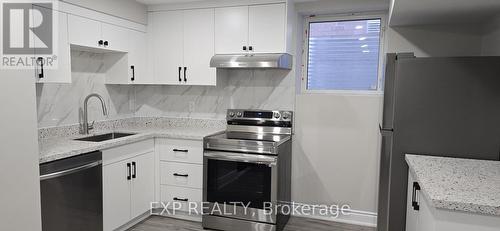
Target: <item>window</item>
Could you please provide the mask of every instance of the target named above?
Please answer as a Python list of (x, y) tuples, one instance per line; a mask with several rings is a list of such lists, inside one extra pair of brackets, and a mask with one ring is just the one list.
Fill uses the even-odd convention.
[(305, 83), (306, 91), (331, 91), (335, 90), (346, 91), (377, 91), (379, 88), (379, 62), (381, 42), (381, 18), (362, 18), (364, 19), (328, 21), (311, 21), (308, 23), (307, 64), (307, 76)]

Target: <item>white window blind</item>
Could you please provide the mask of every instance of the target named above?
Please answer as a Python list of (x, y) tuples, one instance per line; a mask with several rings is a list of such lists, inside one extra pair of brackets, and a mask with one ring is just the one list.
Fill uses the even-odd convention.
[(333, 21), (323, 22), (310, 22), (309, 27), (307, 82), (307, 90), (377, 90), (378, 84), (378, 75), (381, 19), (367, 19), (365, 20)]

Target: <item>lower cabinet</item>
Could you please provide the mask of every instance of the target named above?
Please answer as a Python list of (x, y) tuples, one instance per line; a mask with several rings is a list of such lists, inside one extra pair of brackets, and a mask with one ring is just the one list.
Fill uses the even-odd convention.
[(481, 214), (456, 211), (435, 208), (428, 202), (426, 197), (421, 193), (420, 184), (410, 172), (408, 179), (407, 209), (406, 220), (406, 231), (489, 231), (498, 231), (500, 226), (500, 217), (494, 216), (490, 216)]
[(170, 139), (158, 139), (157, 142), (159, 154), (159, 169), (160, 201), (167, 205), (167, 208), (172, 210), (175, 209), (175, 216), (181, 218), (198, 220), (202, 210), (201, 207), (202, 198), (203, 172), (203, 141)]
[[(151, 202), (154, 202), (155, 178), (155, 162), (154, 143), (151, 141), (146, 141), (126, 145), (103, 151), (103, 207), (104, 231), (113, 230), (127, 223), (150, 209)], [(106, 160), (106, 158), (111, 156), (112, 160)]]

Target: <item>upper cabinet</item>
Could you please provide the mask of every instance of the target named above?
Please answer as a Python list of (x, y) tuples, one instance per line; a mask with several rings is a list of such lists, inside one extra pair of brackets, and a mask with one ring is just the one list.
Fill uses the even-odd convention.
[(105, 53), (106, 79), (106, 84), (149, 84), (153, 82), (147, 71), (146, 58), (146, 33), (127, 28), (105, 23), (82, 17), (73, 15), (69, 15), (68, 23), (69, 37), (69, 43), (77, 48)]
[[(57, 37), (54, 41), (53, 54), (47, 55), (44, 51), (45, 48), (37, 48), (47, 46), (41, 40), (37, 39), (33, 35), (31, 38), (35, 47), (34, 51), (36, 63), (35, 74), (36, 83), (71, 83), (70, 51), (68, 41), (68, 14), (60, 12), (55, 12), (58, 20), (58, 28), (55, 32)], [(33, 5), (33, 9), (43, 12), (53, 10)], [(40, 28), (34, 27), (35, 34), (41, 34), (36, 32)]]
[(104, 48), (104, 41), (102, 38), (102, 23), (97, 21), (82, 17), (73, 15), (68, 15), (68, 24), (69, 38), (70, 44), (86, 47), (93, 48)]
[(214, 54), (214, 9), (197, 9), (195, 10), (185, 10), (154, 12), (149, 14), (150, 27), (149, 40), (152, 44), (151, 49), (154, 66), (154, 78), (157, 83), (161, 84), (184, 85), (216, 85), (216, 70), (210, 67), (209, 63), (211, 58)]
[(215, 9), (215, 54), (239, 54), (248, 52), (263, 53), (283, 53), (287, 52), (286, 47), (286, 29), (287, 25), (286, 18), (286, 3), (260, 5), (237, 7), (228, 7)]
[(215, 8), (215, 53), (220, 54), (236, 54), (246, 52), (248, 48), (248, 34), (249, 16), (248, 18), (249, 9), (249, 6), (237, 7)]

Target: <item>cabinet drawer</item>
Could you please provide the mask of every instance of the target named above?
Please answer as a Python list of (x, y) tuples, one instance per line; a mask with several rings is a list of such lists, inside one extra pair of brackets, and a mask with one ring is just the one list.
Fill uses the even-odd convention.
[(102, 150), (103, 165), (106, 165), (114, 163), (130, 158), (146, 153), (150, 152), (154, 152), (154, 139), (148, 139), (146, 140), (140, 141), (119, 146), (108, 149)]
[(161, 185), (161, 201), (168, 205), (167, 208), (172, 209), (175, 204), (180, 203), (175, 206), (179, 206), (181, 211), (189, 211), (189, 203), (196, 203), (196, 205), (192, 204), (190, 208), (195, 209), (199, 212), (203, 209), (201, 208), (202, 196), (202, 189), (196, 189), (180, 187), (165, 185)]
[(160, 139), (159, 142), (160, 160), (190, 163), (203, 164), (203, 141), (183, 140)]
[(161, 177), (160, 175), (161, 184), (165, 184), (186, 187), (198, 188), (200, 189), (202, 188), (203, 172), (203, 165), (181, 163), (169, 162), (160, 162), (160, 169)]

